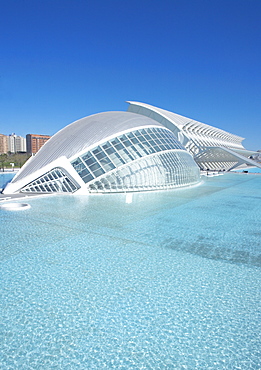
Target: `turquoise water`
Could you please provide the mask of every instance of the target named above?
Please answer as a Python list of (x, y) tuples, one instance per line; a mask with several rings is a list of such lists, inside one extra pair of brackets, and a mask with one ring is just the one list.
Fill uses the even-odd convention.
[(201, 185), (190, 189), (134, 194), (130, 204), (123, 194), (80, 196), (53, 196), (26, 200), (32, 209), (16, 212), (0, 210), (1, 256), (1, 308), (0, 369), (9, 369), (209, 369), (261, 369), (261, 334), (260, 295), (261, 271), (261, 176), (232, 174), (206, 178)]
[[(247, 173), (261, 173), (261, 168), (253, 167), (255, 168), (248, 168), (244, 170), (249, 172)], [(241, 169), (239, 170), (234, 170), (234, 172), (241, 172), (245, 171)]]
[(261, 173), (261, 168), (259, 168), (255, 167), (257, 168), (252, 168), (248, 169), (248, 173)]
[(6, 173), (1, 172), (0, 175), (0, 189), (2, 189), (6, 186), (8, 182), (10, 182), (15, 175), (17, 173), (13, 172), (4, 172)]

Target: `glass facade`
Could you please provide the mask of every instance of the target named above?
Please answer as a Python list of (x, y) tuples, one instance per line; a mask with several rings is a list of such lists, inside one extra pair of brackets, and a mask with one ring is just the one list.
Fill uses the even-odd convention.
[(79, 189), (79, 186), (71, 179), (69, 177), (65, 172), (65, 171), (60, 168), (54, 168), (54, 169), (45, 174), (34, 181), (30, 183), (21, 190), (21, 192), (50, 193), (72, 193)]
[(89, 184), (89, 192), (114, 192), (137, 191), (153, 190), (168, 189), (176, 187), (180, 187), (197, 183), (199, 179), (199, 171), (190, 155), (185, 152), (178, 152), (170, 151), (143, 158), (128, 165), (122, 167), (94, 181)]
[(90, 192), (108, 192), (131, 191), (152, 190), (183, 186), (192, 184), (199, 181), (199, 170), (192, 158), (169, 130), (162, 128), (146, 128), (127, 133), (112, 139), (94, 148), (71, 162), (76, 171), (87, 185)]

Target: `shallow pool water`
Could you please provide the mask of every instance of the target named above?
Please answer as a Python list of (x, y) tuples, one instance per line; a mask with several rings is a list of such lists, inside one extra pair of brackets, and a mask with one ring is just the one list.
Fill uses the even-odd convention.
[(5, 187), (7, 184), (8, 183), (12, 180), (16, 173), (17, 172), (0, 172), (0, 189), (6, 188)]
[(247, 171), (247, 173), (261, 173), (261, 168), (255, 167), (249, 167), (251, 168), (240, 169), (234, 170), (232, 171), (237, 172), (244, 173), (242, 172)]
[(261, 369), (261, 318), (260, 311), (261, 253), (261, 176), (256, 175), (227, 174), (222, 176), (205, 178), (200, 186), (181, 190), (133, 194), (131, 204), (124, 194), (80, 196), (53, 196), (26, 200), (32, 207), (22, 212), (0, 210), (1, 256), (1, 308), (0, 368), (7, 369), (206, 369)]

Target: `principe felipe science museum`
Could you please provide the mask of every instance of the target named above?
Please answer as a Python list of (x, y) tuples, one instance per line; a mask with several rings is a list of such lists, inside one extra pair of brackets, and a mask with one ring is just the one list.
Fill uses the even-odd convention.
[(128, 112), (105, 112), (92, 115), (73, 122), (58, 132), (48, 140), (35, 156), (30, 158), (4, 190), (3, 194), (26, 193), (30, 194), (43, 193), (73, 193), (78, 194), (127, 192), (161, 190), (191, 186), (200, 182), (200, 171), (228, 171), (243, 165), (249, 165), (261, 167), (260, 163), (249, 158), (257, 152), (246, 150), (242, 144), (243, 138), (225, 131), (177, 114), (147, 104), (136, 102), (129, 102)]

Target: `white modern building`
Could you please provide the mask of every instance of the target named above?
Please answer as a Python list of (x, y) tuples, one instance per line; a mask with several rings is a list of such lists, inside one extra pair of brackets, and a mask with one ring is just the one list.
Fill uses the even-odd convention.
[(128, 192), (167, 189), (194, 185), (200, 181), (200, 171), (192, 156), (177, 139), (171, 130), (155, 120), (133, 112), (105, 112), (83, 118), (69, 125), (50, 138), (35, 156), (31, 157), (4, 190), (5, 195), (19, 192), (26, 193), (71, 193), (84, 194), (102, 192)]
[(129, 102), (129, 106), (128, 111), (149, 117), (158, 122), (173, 132), (175, 136), (186, 149), (191, 154), (201, 170), (230, 170), (242, 165), (251, 165), (261, 167), (259, 164), (248, 157), (255, 155), (256, 151), (250, 151), (245, 149), (242, 144), (243, 138), (225, 131), (194, 120), (163, 109), (152, 106), (144, 103), (134, 102)]
[(242, 144), (243, 138), (199, 122), (147, 104), (135, 102), (129, 102), (128, 112), (106, 112), (92, 115), (79, 120), (65, 127), (48, 140), (35, 156), (31, 157), (4, 190), (4, 194), (21, 193), (74, 193), (78, 194), (145, 191), (152, 190), (159, 190), (190, 186), (200, 182), (200, 170), (229, 170), (245, 164), (261, 167), (261, 164), (249, 158), (257, 152), (245, 150)]

